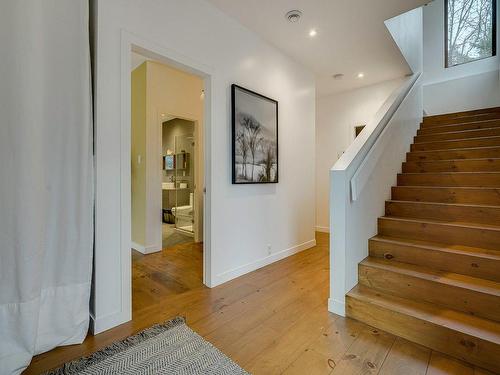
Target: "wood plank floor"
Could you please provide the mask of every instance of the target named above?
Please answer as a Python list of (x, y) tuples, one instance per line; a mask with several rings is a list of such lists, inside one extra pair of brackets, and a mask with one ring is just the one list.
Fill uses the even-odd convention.
[(59, 348), (35, 357), (25, 374), (38, 374), (75, 358), (89, 354), (111, 343), (157, 323), (181, 315), (186, 317), (188, 325), (253, 374), (384, 374), (427, 375), (450, 374), (485, 375), (489, 373), (473, 367), (353, 320), (340, 317), (327, 312), (327, 303), (329, 283), (329, 265), (328, 234), (317, 233), (317, 246), (210, 290), (201, 284), (201, 246), (197, 245), (182, 249), (178, 248), (169, 253), (164, 252), (151, 256), (134, 255), (133, 287), (134, 309), (132, 321), (96, 336), (88, 336), (83, 344)]
[(199, 288), (203, 288), (203, 245), (200, 243), (188, 242), (165, 249), (160, 252), (152, 254), (144, 255), (132, 249), (132, 310), (134, 315), (143, 309), (163, 301), (173, 296), (191, 291)]

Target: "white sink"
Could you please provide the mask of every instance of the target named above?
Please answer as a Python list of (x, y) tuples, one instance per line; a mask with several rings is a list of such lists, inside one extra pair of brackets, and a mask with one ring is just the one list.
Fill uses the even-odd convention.
[(173, 182), (163, 182), (162, 185), (162, 189), (165, 190), (174, 190), (175, 188), (175, 183)]

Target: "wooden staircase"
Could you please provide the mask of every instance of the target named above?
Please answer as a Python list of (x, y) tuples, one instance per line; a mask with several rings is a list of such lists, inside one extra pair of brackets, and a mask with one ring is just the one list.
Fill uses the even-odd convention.
[(348, 316), (420, 344), (500, 374), (500, 107), (487, 109), (428, 117), (424, 119), (397, 180), (397, 186), (392, 188), (392, 199), (386, 202), (386, 215), (378, 219), (378, 235), (369, 240), (369, 256), (359, 264), (359, 284), (346, 295)]

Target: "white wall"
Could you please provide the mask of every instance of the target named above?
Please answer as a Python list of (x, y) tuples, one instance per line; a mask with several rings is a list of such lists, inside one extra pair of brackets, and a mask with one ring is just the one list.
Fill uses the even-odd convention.
[(354, 127), (358, 125), (366, 125), (372, 118), (393, 91), (403, 83), (403, 79), (388, 81), (335, 95), (318, 98), (316, 102), (316, 230), (329, 232), (329, 171), (336, 161), (354, 140)]
[[(423, 18), (423, 13), (422, 8), (417, 8), (385, 21), (385, 24), (398, 48), (408, 64), (412, 72), (422, 72), (423, 62), (423, 34), (422, 30)], [(414, 32), (418, 30), (417, 34)]]
[[(97, 0), (98, 27), (96, 54), (97, 85), (95, 98), (96, 132), (96, 222), (94, 331), (99, 332), (130, 318), (130, 309), (120, 291), (126, 290), (129, 277), (122, 273), (122, 264), (127, 265), (121, 255), (125, 240), (121, 237), (122, 229), (126, 233), (128, 223), (121, 223), (121, 193), (120, 170), (123, 153), (119, 140), (122, 122), (120, 116), (121, 103), (128, 100), (121, 98), (121, 31), (125, 30), (197, 65), (211, 67), (211, 167), (211, 186), (206, 187), (211, 191), (211, 232), (212, 273), (209, 283), (214, 286), (295, 252), (314, 245), (315, 123), (315, 91), (313, 75), (206, 2), (199, 0)], [(240, 84), (279, 101), (279, 153), (280, 184), (236, 186), (231, 185), (230, 83)]]
[(427, 115), (450, 113), (483, 108), (495, 107), (500, 106), (500, 88), (499, 71), (491, 71), (457, 79), (454, 79), (434, 84), (424, 86), (424, 109)]
[[(436, 0), (424, 7), (424, 109), (428, 115), (496, 106), (500, 105), (500, 86), (498, 76), (500, 58), (497, 56), (445, 69), (444, 1), (445, 0)], [(500, 39), (500, 28), (497, 28), (497, 45)], [(500, 11), (500, 7), (497, 7), (497, 20)]]

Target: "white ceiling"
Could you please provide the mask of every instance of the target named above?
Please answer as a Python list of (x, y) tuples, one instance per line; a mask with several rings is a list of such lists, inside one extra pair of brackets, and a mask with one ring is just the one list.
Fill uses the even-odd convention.
[[(323, 96), (401, 77), (410, 72), (409, 68), (384, 25), (384, 21), (429, 2), (429, 0), (207, 0), (221, 10), (314, 72), (316, 76), (317, 96)], [(290, 23), (285, 18), (285, 14), (291, 9), (298, 9), (303, 13), (299, 23)], [(333, 80), (332, 75), (342, 73), (346, 76), (341, 80)], [(311, 28), (317, 29), (317, 34), (313, 39), (308, 35)], [(356, 78), (359, 72), (364, 72), (364, 79)]]

